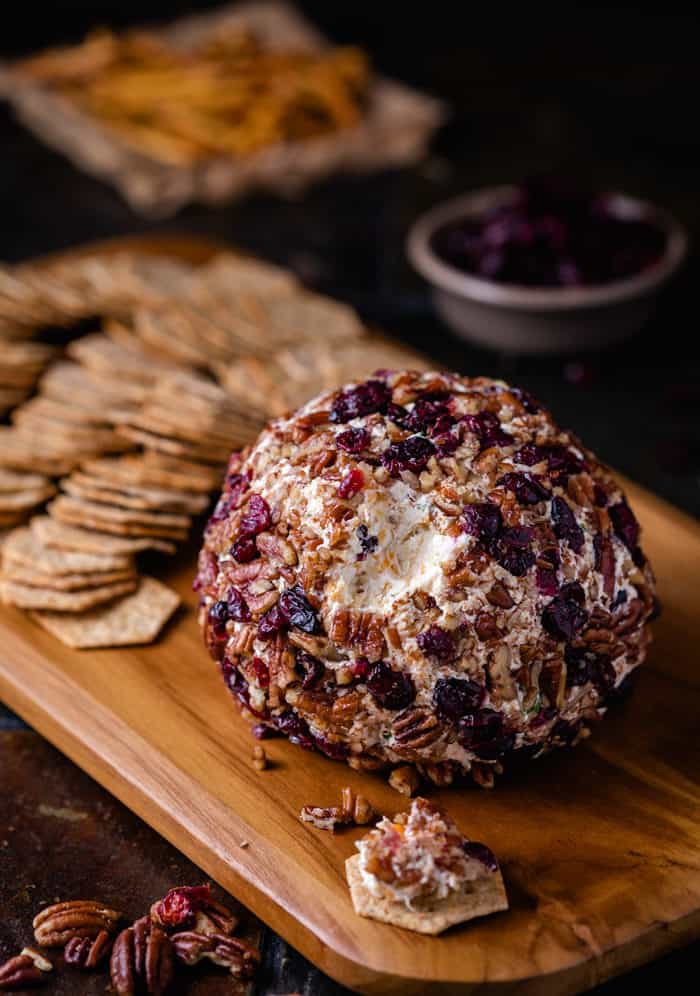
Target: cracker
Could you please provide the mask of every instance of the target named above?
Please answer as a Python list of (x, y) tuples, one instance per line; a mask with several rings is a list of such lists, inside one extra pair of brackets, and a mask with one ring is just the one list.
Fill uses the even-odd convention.
[(81, 466), (84, 471), (95, 478), (111, 482), (116, 488), (120, 485), (138, 485), (180, 489), (205, 495), (219, 486), (221, 475), (206, 466), (165, 458), (160, 461), (152, 459), (156, 454), (152, 454), (150, 459), (144, 455), (130, 456), (114, 459), (97, 459), (85, 461)]
[(136, 577), (136, 573), (134, 569), (118, 571), (94, 573), (80, 573), (56, 575), (43, 573), (33, 568), (8, 562), (4, 556), (2, 575), (6, 580), (31, 587), (63, 591), (77, 591), (97, 588), (118, 582), (128, 581)]
[(145, 576), (141, 580), (137, 590), (107, 606), (89, 610), (78, 616), (67, 616), (59, 612), (41, 611), (32, 613), (32, 617), (43, 627), (67, 645), (76, 649), (98, 648), (135, 645), (153, 642), (181, 602), (179, 596), (169, 588), (151, 577)]
[(7, 538), (2, 549), (3, 562), (34, 568), (38, 571), (55, 577), (80, 573), (119, 571), (130, 571), (133, 567), (133, 558), (127, 554), (106, 553), (102, 554), (54, 549), (46, 546), (29, 527), (13, 530)]
[(162, 373), (173, 370), (173, 364), (156, 360), (141, 350), (133, 351), (117, 343), (102, 333), (95, 333), (78, 339), (69, 344), (67, 351), (70, 356), (89, 368), (103, 373), (108, 372), (111, 377), (122, 375), (145, 385), (152, 385)]
[(58, 591), (46, 588), (34, 587), (13, 582), (2, 578), (0, 582), (0, 597), (4, 603), (27, 609), (47, 609), (59, 612), (82, 612), (95, 606), (112, 600), (121, 595), (134, 591), (137, 586), (137, 579), (110, 584), (79, 592)]
[(364, 884), (359, 865), (361, 857), (358, 853), (345, 861), (346, 875), (355, 912), (360, 915), (424, 934), (437, 935), (450, 927), (472, 919), (508, 909), (508, 903), (500, 870), (488, 873), (470, 882), (465, 883), (461, 892), (451, 894), (443, 900), (437, 900), (429, 910), (410, 910), (404, 903), (374, 897)]
[(221, 465), (227, 460), (230, 451), (243, 443), (252, 441), (254, 433), (248, 434), (245, 439), (232, 438), (228, 452), (224, 447), (210, 447), (203, 443), (187, 442), (140, 429), (127, 425), (118, 426), (118, 432), (131, 441), (165, 454), (210, 464)]
[(50, 483), (44, 486), (29, 488), (13, 492), (4, 491), (0, 492), (0, 512), (7, 512), (31, 509), (47, 500), (56, 493), (56, 487)]
[(103, 429), (88, 425), (66, 422), (29, 411), (22, 406), (13, 412), (12, 421), (22, 432), (52, 444), (59, 448), (64, 447), (71, 450), (85, 450), (96, 453), (121, 452), (132, 448), (121, 435), (114, 432), (111, 428)]
[(27, 472), (16, 471), (0, 468), (0, 494), (7, 492), (13, 492), (46, 487), (49, 483), (49, 479), (44, 475)]
[(31, 520), (30, 527), (39, 540), (50, 548), (65, 551), (100, 554), (133, 554), (148, 550), (171, 554), (176, 552), (175, 543), (156, 537), (132, 537), (121, 535), (114, 535), (82, 528), (53, 519), (48, 516), (38, 516)]
[(250, 438), (262, 427), (260, 422), (252, 422), (243, 418), (227, 419), (203, 418), (188, 411), (184, 397), (179, 412), (174, 412), (161, 406), (148, 405), (139, 413), (128, 420), (129, 426), (190, 444), (205, 447), (212, 452), (222, 452), (225, 460), (230, 453), (233, 439)]
[(80, 426), (92, 426), (99, 429), (104, 429), (113, 420), (108, 410), (101, 404), (89, 408), (39, 395), (24, 404), (13, 421), (17, 424), (21, 424), (21, 419), (29, 414), (56, 420), (61, 423), (76, 424)]
[(204, 511), (209, 503), (208, 497), (188, 492), (144, 488), (132, 485), (119, 485), (107, 484), (102, 478), (96, 478), (78, 471), (62, 482), (62, 490), (75, 497), (81, 497), (126, 508), (152, 510), (190, 514), (196, 515)]
[(282, 296), (298, 293), (300, 286), (296, 276), (288, 270), (264, 261), (224, 252), (217, 255), (208, 263), (196, 270), (190, 280), (192, 291), (195, 295), (198, 286), (223, 297), (235, 297), (244, 292), (251, 292), (265, 297)]
[(50, 504), (50, 512), (60, 511), (64, 509), (75, 514), (83, 514), (87, 517), (97, 517), (111, 522), (129, 525), (142, 525), (152, 527), (163, 527), (167, 529), (187, 530), (191, 524), (190, 516), (172, 513), (158, 513), (147, 510), (131, 509), (124, 509), (81, 498), (74, 498), (61, 495)]

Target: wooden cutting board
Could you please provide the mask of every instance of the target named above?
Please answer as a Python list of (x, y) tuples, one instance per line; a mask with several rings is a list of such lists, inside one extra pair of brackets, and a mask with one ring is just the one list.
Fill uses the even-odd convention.
[[(361, 775), (342, 765), (279, 740), (265, 742), (273, 766), (259, 773), (251, 765), (252, 738), (201, 643), (191, 588), (196, 544), (173, 562), (164, 563), (162, 577), (179, 589), (187, 604), (154, 646), (124, 650), (71, 651), (17, 610), (0, 608), (0, 696), (17, 712), (333, 978), (364, 993), (470, 993), (567, 994), (580, 991), (700, 936), (700, 614), (700, 524), (631, 483), (627, 490), (644, 530), (644, 545), (657, 572), (664, 613), (655, 626), (655, 642), (632, 699), (615, 710), (582, 747), (545, 758), (489, 793), (478, 789), (445, 790), (435, 794), (469, 836), (488, 842), (502, 861), (511, 911), (456, 929), (439, 938), (426, 938), (354, 915), (342, 871), (360, 829), (331, 835), (298, 822), (302, 804), (334, 804), (346, 783), (367, 796), (381, 812), (392, 814), (405, 806), (379, 776)], [(201, 258), (207, 254), (203, 244), (157, 240), (146, 243), (150, 248)]]

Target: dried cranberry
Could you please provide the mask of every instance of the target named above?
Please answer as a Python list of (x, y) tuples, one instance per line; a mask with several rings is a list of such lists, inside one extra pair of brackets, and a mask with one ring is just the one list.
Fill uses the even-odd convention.
[(253, 670), (257, 683), (261, 688), (265, 688), (269, 687), (270, 679), (269, 669), (266, 663), (259, 657), (253, 657), (252, 664)]
[(263, 497), (254, 493), (250, 498), (245, 512), (241, 520), (238, 532), (238, 538), (242, 539), (252, 537), (270, 528), (272, 521), (269, 505)]
[(345, 423), (355, 418), (385, 411), (391, 400), (391, 391), (384, 382), (377, 380), (369, 380), (364, 383), (341, 393), (336, 399), (332, 407), (330, 418), (331, 422)]
[(462, 522), (464, 531), (469, 534), (475, 536), (483, 543), (489, 543), (497, 538), (502, 526), (502, 517), (499, 507), (491, 502), (483, 502), (469, 505), (464, 509)]
[(349, 745), (341, 741), (333, 740), (321, 735), (316, 734), (312, 734), (314, 743), (317, 749), (327, 756), (335, 760), (345, 760), (349, 754)]
[(484, 708), (468, 714), (460, 719), (458, 727), (458, 739), (462, 746), (471, 751), (481, 758), (487, 760), (493, 760), (510, 750), (514, 743), (514, 736), (504, 731), (502, 714), (490, 708)]
[(634, 551), (637, 546), (639, 537), (639, 524), (634, 514), (624, 499), (608, 509), (615, 533), (627, 547), (630, 551)]
[(473, 713), (480, 705), (483, 699), (484, 691), (483, 687), (473, 680), (456, 678), (439, 678), (435, 684), (432, 701), (439, 718), (448, 720), (456, 723), (468, 713)]
[(387, 417), (401, 427), (403, 427), (405, 421), (408, 417), (409, 413), (406, 408), (398, 404), (391, 402), (387, 408)]
[(317, 632), (318, 624), (315, 611), (309, 602), (301, 585), (297, 584), (287, 589), (281, 594), (278, 605), (284, 619), (290, 626), (311, 634)]
[(211, 901), (211, 893), (209, 885), (194, 887), (188, 887), (184, 886), (172, 889), (167, 893), (165, 897), (153, 905), (151, 909), (151, 916), (158, 925), (167, 929), (177, 928), (178, 930), (187, 929), (194, 925), (196, 914), (207, 906)]
[(494, 556), (498, 564), (514, 576), (521, 577), (535, 564), (536, 556), (529, 546), (533, 539), (534, 533), (530, 527), (512, 527), (502, 530), (490, 551)]
[(231, 507), (236, 508), (238, 507), (244, 494), (248, 489), (250, 485), (249, 478), (247, 474), (234, 473), (227, 476), (225, 483), (225, 489), (231, 501)]
[(371, 439), (370, 434), (365, 428), (351, 428), (337, 435), (335, 439), (336, 445), (347, 452), (354, 454), (359, 453), (368, 448)]
[(358, 468), (353, 468), (344, 476), (338, 487), (337, 492), (338, 496), (344, 499), (349, 499), (353, 497), (361, 491), (365, 484), (365, 478), (363, 472)]
[(616, 672), (609, 655), (598, 654), (596, 658), (591, 670), (591, 679), (598, 693), (603, 697), (612, 689), (615, 684), (616, 678)]
[(558, 587), (557, 572), (559, 568), (560, 564), (558, 552), (553, 549), (548, 549), (541, 552), (537, 558), (536, 581), (539, 593), (549, 596), (557, 595)]
[(279, 604), (277, 604), (263, 614), (259, 621), (257, 632), (258, 637), (264, 640), (271, 639), (280, 631), (287, 628), (287, 621), (280, 609)]
[(314, 750), (314, 739), (305, 720), (292, 710), (273, 718), (273, 722), (276, 728), (282, 733), (287, 736), (291, 743), (299, 745), (305, 749)]
[(256, 723), (251, 728), (251, 732), (254, 738), (258, 740), (268, 739), (275, 736), (276, 731), (267, 723)]
[(556, 638), (570, 641), (574, 636), (587, 622), (588, 614), (584, 607), (585, 599), (585, 594), (579, 582), (572, 582), (563, 586), (558, 595), (547, 605), (542, 614), (541, 621), (545, 630)]
[(360, 544), (361, 552), (357, 559), (364, 560), (368, 554), (375, 552), (378, 546), (378, 537), (374, 535), (369, 534), (368, 528), (365, 524), (361, 524), (357, 529), (356, 534)]
[(611, 604), (611, 608), (614, 609), (626, 603), (628, 599), (628, 595), (626, 589), (620, 589), (615, 596)]
[(554, 532), (558, 539), (566, 541), (574, 552), (580, 552), (584, 543), (584, 535), (568, 503), (561, 496), (556, 496), (552, 499), (551, 508), (551, 514)]
[(524, 505), (532, 505), (549, 498), (551, 493), (540, 483), (538, 478), (526, 473), (511, 472), (504, 475), (498, 480), (497, 484), (504, 487), (515, 494), (519, 502)]
[(415, 688), (411, 677), (403, 672), (394, 670), (386, 663), (381, 661), (372, 665), (366, 677), (366, 685), (376, 702), (383, 708), (391, 710), (399, 710), (407, 707), (415, 699)]
[(400, 442), (391, 445), (381, 454), (381, 461), (392, 477), (398, 477), (403, 469), (417, 474), (424, 469), (430, 458), (436, 451), (436, 447), (430, 440), (415, 434)]
[(323, 663), (319, 660), (304, 650), (298, 649), (296, 652), (296, 662), (305, 674), (302, 680), (302, 688), (306, 690), (313, 687), (323, 678), (325, 671)]
[(235, 541), (231, 548), (231, 554), (236, 561), (240, 564), (248, 563), (257, 558), (259, 554), (254, 537), (246, 537)]
[(494, 413), (487, 411), (483, 411), (477, 414), (464, 415), (463, 422), (468, 430), (474, 433), (480, 441), (481, 450), (494, 446), (509, 446), (514, 442), (513, 437), (502, 430), (500, 421)]
[(211, 527), (224, 520), (228, 517), (233, 505), (232, 496), (228, 493), (224, 492), (219, 498), (215, 507), (207, 522), (205, 532), (209, 531)]
[(208, 618), (211, 624), (212, 630), (214, 635), (217, 640), (223, 640), (227, 638), (226, 625), (229, 619), (229, 608), (227, 600), (220, 600), (213, 603), (208, 610)]
[(418, 634), (417, 643), (424, 655), (436, 657), (440, 661), (446, 662), (454, 659), (457, 651), (453, 635), (437, 625), (431, 625), (428, 629)]
[(596, 654), (582, 646), (577, 647), (567, 643), (565, 649), (564, 656), (567, 668), (566, 679), (566, 683), (567, 687), (574, 687), (583, 685), (590, 679), (591, 671)]
[(218, 572), (218, 558), (216, 554), (206, 548), (202, 548), (199, 555), (198, 562), (198, 572), (196, 577), (192, 584), (193, 591), (200, 591), (208, 589), (215, 582)]
[(598, 484), (595, 484), (594, 489), (594, 502), (597, 507), (605, 507), (608, 502), (608, 497), (606, 492), (602, 486)]
[(513, 454), (512, 459), (514, 463), (530, 466), (546, 461), (547, 457), (547, 449), (532, 443), (528, 443), (523, 446)]
[(366, 657), (360, 657), (353, 662), (351, 669), (356, 678), (360, 680), (364, 680), (370, 672), (371, 666)]
[(432, 396), (418, 398), (409, 414), (404, 418), (402, 425), (406, 430), (417, 433), (426, 432), (437, 424), (438, 420), (448, 418), (447, 424), (443, 422), (443, 427), (441, 431), (446, 431), (451, 427), (453, 420), (448, 411), (448, 401), (445, 397)]
[(459, 446), (461, 441), (459, 426), (454, 426), (448, 431), (436, 431), (432, 438), (437, 450), (437, 455), (441, 457), (449, 456), (455, 452)]
[(248, 605), (240, 591), (236, 587), (231, 587), (227, 594), (228, 608), (229, 618), (235, 621), (246, 622), (250, 620), (251, 616)]
[(584, 460), (578, 457), (569, 449), (562, 445), (554, 445), (547, 448), (547, 460), (550, 476), (555, 482), (564, 483), (568, 477), (579, 473), (588, 468)]
[(462, 845), (465, 855), (469, 858), (475, 859), (485, 866), (491, 872), (498, 870), (498, 864), (494, 854), (487, 846), (479, 842), (465, 840)]

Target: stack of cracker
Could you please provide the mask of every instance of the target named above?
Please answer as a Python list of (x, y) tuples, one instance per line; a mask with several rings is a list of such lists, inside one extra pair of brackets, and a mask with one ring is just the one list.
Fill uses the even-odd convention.
[[(194, 517), (204, 513), (220, 484), (230, 452), (253, 441), (266, 419), (296, 406), (320, 390), (383, 367), (426, 366), (422, 356), (369, 334), (351, 307), (305, 290), (293, 275), (274, 265), (224, 252), (199, 267), (147, 254), (95, 254), (0, 269), (0, 341), (5, 341), (5, 356), (0, 362), (0, 417), (9, 410), (10, 425), (0, 426), (0, 529), (16, 526), (51, 498), (45, 513), (8, 537), (0, 584), (2, 600), (33, 611), (34, 617), (55, 635), (74, 646), (95, 646), (152, 639), (177, 605), (177, 597), (152, 579), (139, 579), (133, 557), (146, 550), (172, 554), (187, 537)], [(70, 340), (61, 355), (40, 337), (58, 327)], [(75, 323), (94, 322), (89, 332)], [(34, 564), (25, 562), (30, 549)]]

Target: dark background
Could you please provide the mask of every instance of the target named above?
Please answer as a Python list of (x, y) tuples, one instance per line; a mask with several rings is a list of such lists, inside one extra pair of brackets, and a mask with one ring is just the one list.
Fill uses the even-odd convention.
[[(673, 212), (696, 240), (700, 232), (700, 165), (698, 17), (673, 4), (656, 5), (654, 13), (643, 13), (633, 4), (522, 4), (319, 2), (299, 4), (332, 39), (365, 45), (378, 69), (443, 97), (453, 109), (450, 123), (437, 135), (429, 160), (414, 169), (361, 178), (339, 177), (317, 187), (296, 203), (261, 196), (216, 211), (195, 206), (158, 225), (135, 216), (112, 189), (84, 175), (35, 140), (0, 105), (0, 259), (13, 261), (96, 238), (157, 228), (214, 235), (294, 267), (310, 284), (353, 302), (367, 319), (432, 352), (440, 361), (470, 374), (492, 374), (521, 383), (538, 395), (608, 463), (697, 516), (700, 512), (700, 363), (696, 357), (698, 257), (693, 247), (686, 267), (664, 294), (656, 318), (639, 337), (607, 352), (565, 359), (517, 359), (475, 349), (452, 338), (432, 315), (426, 289), (404, 261), (403, 238), (414, 216), (433, 203), (462, 190), (552, 170), (604, 189), (619, 189), (651, 199)], [(210, 4), (178, 0), (35, 2), (3, 6), (0, 58), (9, 58), (58, 42), (79, 40), (89, 27), (165, 20)], [(265, 939), (266, 967), (258, 992), (301, 991), (328, 996), (337, 991), (269, 933)], [(609, 995), (636, 992), (641, 982), (680, 988), (697, 959), (697, 946), (604, 987)], [(0, 716), (0, 727), (14, 721)]]
[[(575, 360), (509, 360), (456, 342), (431, 315), (427, 290), (405, 263), (402, 240), (411, 221), (423, 208), (449, 195), (482, 184), (513, 180), (545, 170), (650, 198), (675, 213), (695, 237), (700, 231), (700, 131), (697, 121), (700, 69), (697, 53), (699, 18), (672, 4), (657, 5), (655, 14), (641, 12), (632, 4), (529, 4), (317, 2), (300, 5), (334, 40), (364, 44), (378, 69), (444, 97), (452, 107), (452, 119), (437, 137), (429, 161), (412, 170), (328, 181), (294, 204), (263, 196), (219, 210), (193, 206), (159, 227), (217, 235), (291, 265), (318, 288), (352, 300), (365, 317), (430, 350), (444, 362), (469, 373), (495, 374), (527, 385), (610, 464), (695, 514), (700, 514), (700, 366), (696, 358), (698, 257), (693, 251), (686, 269), (664, 296), (657, 318), (638, 339), (608, 352)], [(112, 189), (82, 174), (30, 136), (0, 106), (0, 259), (15, 260), (94, 238), (152, 228), (155, 223), (136, 217)], [(16, 3), (6, 10), (0, 35), (0, 58), (24, 53), (47, 44), (80, 39), (88, 27), (157, 21), (214, 4), (156, 0), (70, 0), (59, 3), (35, 0), (24, 9)]]

